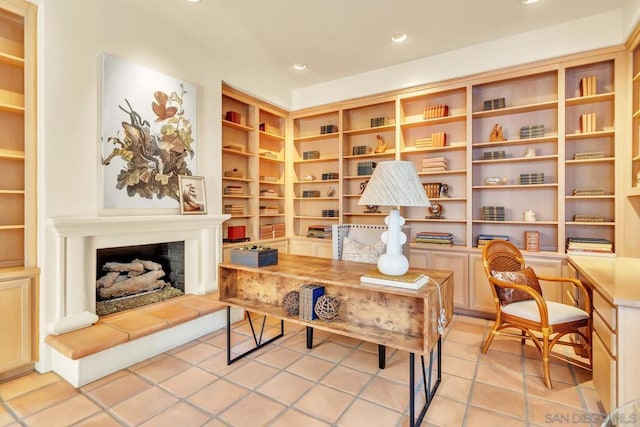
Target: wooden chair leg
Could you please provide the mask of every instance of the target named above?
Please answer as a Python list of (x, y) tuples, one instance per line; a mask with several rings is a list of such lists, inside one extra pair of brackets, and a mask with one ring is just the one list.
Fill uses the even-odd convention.
[(523, 346), (526, 342), (526, 333), (523, 329), (521, 332), (522, 337), (521, 339), (521, 343)]
[(498, 319), (497, 319), (484, 344), (481, 352), (484, 354), (487, 352), (493, 340), (497, 334), (498, 329), (501, 323), (502, 322)]
[(549, 362), (550, 354), (549, 341), (549, 337), (548, 332), (544, 331), (543, 332), (542, 355), (544, 382), (547, 388), (552, 389), (552, 384), (551, 379)]

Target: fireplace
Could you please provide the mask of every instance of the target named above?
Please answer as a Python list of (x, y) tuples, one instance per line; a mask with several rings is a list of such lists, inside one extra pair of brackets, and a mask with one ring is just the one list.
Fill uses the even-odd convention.
[(182, 276), (182, 292), (189, 294), (203, 294), (215, 291), (217, 287), (217, 263), (222, 260), (221, 235), (222, 222), (227, 219), (229, 215), (208, 215), (196, 216), (163, 215), (157, 216), (101, 217), (67, 217), (50, 219), (49, 224), (58, 237), (57, 283), (54, 295), (56, 303), (56, 310), (54, 318), (49, 319), (49, 333), (60, 333), (89, 325), (96, 321), (96, 273), (99, 267), (98, 254), (113, 248), (131, 247), (143, 248), (147, 245), (155, 245), (170, 242), (182, 242), (183, 250), (183, 271), (174, 273), (176, 277)]

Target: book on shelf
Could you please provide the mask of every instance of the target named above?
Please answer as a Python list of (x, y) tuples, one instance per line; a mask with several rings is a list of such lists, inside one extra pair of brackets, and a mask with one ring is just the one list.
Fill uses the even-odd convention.
[(331, 239), (332, 235), (332, 229), (331, 225), (308, 225), (307, 237), (329, 239)]
[(392, 276), (383, 274), (376, 270), (372, 270), (361, 276), (360, 281), (363, 283), (397, 287), (407, 289), (411, 289), (415, 290), (426, 284), (429, 280), (429, 276), (423, 274), (410, 271), (401, 276)]
[(320, 296), (324, 295), (324, 286), (312, 284), (305, 284), (300, 287), (299, 292), (299, 315), (302, 320), (314, 320), (318, 318), (315, 312), (314, 308), (317, 301)]
[(540, 252), (540, 233), (537, 231), (524, 231), (525, 243), (525, 250), (531, 252)]
[(596, 113), (585, 113), (580, 116), (580, 132), (583, 133), (596, 132)]
[(608, 251), (605, 252), (591, 251), (566, 250), (567, 255), (585, 256), (604, 257), (616, 257), (616, 254), (612, 252)]
[(484, 234), (480, 234), (477, 238), (477, 247), (480, 248), (484, 247), (484, 246), (492, 240), (503, 240), (508, 241), (510, 240), (508, 235), (504, 235)]
[(584, 253), (613, 253), (613, 243), (611, 240), (602, 238), (591, 238), (569, 237), (567, 239), (567, 252)]
[(426, 243), (451, 246), (453, 245), (453, 236), (451, 233), (441, 232), (420, 232), (416, 234), (416, 243)]
[(596, 76), (584, 76), (580, 81), (579, 86), (580, 92), (580, 96), (591, 96), (596, 95), (596, 84), (597, 80)]
[(423, 119), (431, 119), (445, 117), (449, 115), (449, 109), (448, 105), (442, 104), (440, 105), (434, 105), (425, 107), (423, 111)]

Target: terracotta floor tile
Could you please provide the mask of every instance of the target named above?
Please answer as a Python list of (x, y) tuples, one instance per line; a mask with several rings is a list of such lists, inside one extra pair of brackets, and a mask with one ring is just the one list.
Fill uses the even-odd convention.
[(428, 423), (432, 423), (439, 426), (453, 427), (462, 426), (466, 405), (451, 399), (436, 394), (436, 395), (427, 412), (424, 420)]
[(315, 383), (301, 377), (285, 371), (282, 371), (270, 379), (256, 390), (257, 391), (287, 405), (289, 405), (298, 399), (308, 390), (312, 387)]
[(217, 354), (225, 352), (221, 348), (211, 345), (207, 343), (199, 343), (175, 354), (175, 356), (186, 361), (191, 363), (196, 364), (205, 360)]
[(568, 405), (578, 408), (582, 408), (582, 400), (577, 387), (559, 382), (554, 382), (552, 389), (547, 389), (541, 378), (533, 376), (527, 376), (525, 381), (528, 395), (550, 400), (561, 404)]
[(266, 352), (256, 357), (256, 360), (266, 364), (271, 365), (278, 368), (284, 368), (295, 362), (297, 360), (303, 356), (299, 353), (282, 347), (274, 347)]
[[(364, 351), (370, 353), (378, 354), (378, 345), (370, 342), (363, 341), (357, 346), (358, 350)], [(394, 349), (387, 349), (388, 352), (390, 352)]]
[(233, 404), (241, 398), (249, 394), (249, 390), (224, 379), (220, 379), (190, 396), (187, 400), (199, 407), (213, 414), (217, 414)]
[(470, 395), (469, 395), (472, 384), (472, 381), (467, 379), (451, 375), (444, 374), (440, 385), (436, 394), (448, 397), (455, 400), (466, 403), (469, 399)]
[(453, 341), (445, 341), (442, 348), (442, 354), (447, 356), (451, 356), (468, 360), (475, 362), (478, 358), (480, 354), (480, 348), (473, 346), (465, 344), (458, 343)]
[(322, 379), (321, 383), (325, 385), (330, 386), (342, 391), (355, 395), (361, 392), (364, 386), (372, 380), (373, 375), (357, 370), (343, 366), (338, 365), (333, 369)]
[(149, 314), (142, 311), (134, 310), (118, 313), (118, 315), (114, 317), (106, 316), (101, 319), (101, 321), (129, 335), (130, 340), (136, 339), (167, 328), (169, 324), (166, 320)]
[(295, 334), (295, 335), (288, 337), (284, 340), (279, 340), (279, 345), (287, 348), (291, 350), (299, 352), (305, 354), (310, 352), (311, 350), (306, 348), (306, 338), (305, 334)]
[(178, 399), (158, 387), (154, 387), (136, 395), (135, 397), (122, 402), (111, 408), (112, 412), (127, 423), (131, 425), (137, 425), (159, 414), (177, 403)]
[(522, 358), (520, 354), (516, 354), (498, 351), (490, 348), (486, 354), (481, 354), (479, 360), (480, 364), (490, 365), (502, 369), (507, 369), (522, 372), (524, 368)]
[[(208, 340), (207, 339), (207, 343), (214, 345), (220, 348), (226, 349), (226, 333), (217, 335)], [(237, 345), (250, 339), (245, 335), (236, 333), (232, 330), (230, 339), (232, 346)]]
[(527, 424), (525, 420), (514, 418), (507, 415), (482, 408), (480, 408), (473, 406), (469, 406), (465, 420), (465, 426), (487, 426), (498, 427), (502, 426), (507, 427), (527, 427)]
[(89, 392), (106, 384), (124, 376), (126, 376), (130, 373), (126, 370), (121, 370), (112, 374), (92, 382), (80, 388), (81, 392)]
[(159, 384), (166, 390), (178, 397), (183, 398), (191, 395), (197, 391), (217, 380), (217, 376), (198, 367), (190, 367), (184, 370)]
[(164, 358), (135, 370), (138, 374), (151, 381), (156, 382), (160, 382), (177, 374), (187, 369), (192, 365), (176, 357), (170, 356), (165, 356)]
[(468, 345), (477, 348), (481, 348), (483, 343), (483, 335), (481, 334), (455, 330), (450, 330), (446, 338), (446, 342), (456, 342), (462, 344)]
[(241, 359), (235, 362), (230, 365), (227, 365), (226, 360), (227, 356), (225, 350), (204, 361), (198, 364), (198, 368), (199, 367), (215, 374), (221, 377), (225, 376), (228, 373), (235, 370), (240, 368), (247, 363), (249, 359)]
[(285, 369), (290, 372), (306, 378), (312, 381), (317, 381), (325, 375), (333, 366), (335, 365), (322, 359), (316, 358), (311, 356), (307, 356), (298, 360)]
[(16, 420), (13, 416), (4, 406), (0, 404), (0, 426), (5, 426), (15, 422)]
[(85, 419), (101, 411), (101, 408), (85, 396), (79, 395), (43, 410), (24, 420), (25, 424), (31, 427), (58, 427), (56, 426), (65, 427)]
[(378, 365), (378, 355), (372, 353), (366, 352), (359, 350), (355, 350), (346, 357), (341, 363), (342, 365), (350, 367), (369, 373), (375, 374), (379, 370)]
[(522, 392), (517, 392), (494, 386), (481, 383), (475, 383), (469, 401), (470, 404), (510, 416), (519, 418), (524, 420), (526, 417), (525, 398)]
[(469, 379), (473, 379), (476, 372), (477, 362), (456, 357), (444, 356), (443, 354), (442, 361), (442, 371), (445, 373)]
[(385, 368), (377, 371), (377, 376), (395, 381), (401, 383), (408, 384), (409, 380), (409, 367), (408, 360), (401, 360), (392, 358), (386, 360)]
[(292, 427), (296, 426), (313, 427), (328, 427), (331, 425), (294, 409), (289, 409), (277, 417), (270, 425), (270, 427)]
[(402, 417), (401, 412), (397, 412), (387, 408), (377, 405), (365, 400), (357, 399), (346, 411), (336, 424), (338, 426), (360, 427), (383, 426), (396, 426)]
[(40, 388), (28, 393), (23, 394), (11, 400), (7, 401), (7, 405), (21, 418), (26, 418), (35, 413), (41, 410), (76, 396), (79, 394), (73, 386), (63, 381), (59, 381)]
[(41, 374), (35, 372), (17, 378), (11, 381), (0, 383), (0, 399), (7, 401), (25, 393), (30, 392), (44, 386), (48, 385), (52, 383), (61, 381), (60, 377), (52, 372)]
[(168, 302), (165, 305), (159, 305), (153, 304), (139, 310), (164, 320), (168, 323), (169, 327), (174, 326), (199, 317), (199, 312), (189, 307)]
[(330, 342), (325, 341), (319, 345), (315, 345), (310, 354), (317, 357), (333, 362), (338, 362), (344, 358), (348, 354), (354, 349), (347, 347)]
[(286, 408), (284, 405), (273, 400), (256, 393), (252, 393), (239, 401), (219, 415), (221, 419), (229, 422), (231, 425), (239, 427), (253, 427), (261, 425), (266, 425)]
[(523, 372), (521, 371), (505, 369), (500, 367), (488, 365), (480, 364), (477, 369), (475, 380), (483, 383), (492, 385), (522, 393), (524, 389), (524, 383)]
[(116, 420), (110, 415), (104, 412), (101, 412), (97, 414), (85, 419), (74, 425), (74, 427), (120, 427), (123, 425)]
[(299, 409), (311, 415), (331, 423), (335, 423), (354, 399), (351, 395), (319, 384), (302, 397), (294, 406)]
[[(573, 385), (576, 384), (572, 371), (567, 363), (561, 364), (549, 363), (552, 382), (556, 382), (557, 381)], [(542, 361), (541, 359), (531, 359), (525, 358), (525, 370), (526, 374), (536, 376), (542, 379), (544, 375)]]
[(152, 387), (149, 383), (133, 373), (129, 373), (129, 374), (110, 382), (87, 393), (88, 396), (97, 401), (102, 405), (109, 408), (121, 402), (131, 398), (140, 393)]
[(534, 424), (547, 426), (551, 425), (556, 426), (587, 426), (591, 424), (579, 422), (585, 418), (586, 412), (580, 409), (562, 404), (557, 402), (541, 399), (529, 396), (527, 400), (529, 418), (529, 422)]
[(392, 409), (401, 413), (403, 411), (409, 406), (409, 389), (408, 385), (401, 384), (383, 378), (375, 377), (372, 381), (367, 384), (359, 397), (375, 403), (382, 406)]
[(231, 372), (225, 376), (226, 379), (240, 384), (248, 388), (255, 389), (267, 381), (279, 372), (280, 370), (251, 360), (246, 364), (241, 369)]
[(354, 348), (358, 346), (359, 345), (361, 341), (353, 338), (335, 334), (332, 334), (328, 339), (328, 341), (338, 344), (339, 344)]
[(164, 427), (187, 426), (200, 426), (206, 423), (210, 418), (209, 414), (185, 402), (181, 402), (170, 407), (161, 413), (153, 417), (149, 420), (140, 425), (147, 427)]

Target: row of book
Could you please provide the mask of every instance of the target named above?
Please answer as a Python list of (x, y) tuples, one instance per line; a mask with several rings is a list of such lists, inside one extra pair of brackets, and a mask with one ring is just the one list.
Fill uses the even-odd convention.
[(319, 297), (324, 295), (324, 286), (313, 284), (305, 284), (300, 287), (299, 292), (299, 317), (303, 320), (314, 320), (318, 318), (317, 314), (315, 312), (315, 306)]
[(567, 237), (567, 252), (586, 253), (591, 253), (596, 254), (601, 253), (605, 254), (609, 253), (613, 253), (613, 244), (611, 240), (602, 238)]
[(477, 238), (477, 247), (480, 248), (484, 247), (487, 244), (491, 241), (496, 239), (501, 240), (509, 241), (509, 237), (508, 235), (486, 234), (480, 234)]
[(320, 130), (320, 134), (327, 134), (334, 133), (338, 132), (338, 127), (335, 125), (331, 124), (329, 125), (321, 125)]
[(273, 189), (264, 189), (260, 190), (260, 197), (266, 197), (264, 198), (275, 197), (279, 197), (279, 193), (277, 192)]
[(604, 152), (602, 151), (595, 151), (591, 152), (586, 152), (576, 153), (574, 156), (574, 160), (578, 160), (597, 159), (604, 158)]
[(426, 243), (442, 245), (453, 246), (453, 237), (452, 233), (442, 232), (436, 232), (426, 231), (424, 232), (418, 232), (416, 235), (416, 243)]
[(244, 213), (244, 206), (240, 204), (226, 204), (228, 205), (224, 205), (224, 208), (225, 214), (236, 215), (243, 215)]
[(597, 81), (596, 76), (586, 76), (581, 79), (579, 83), (580, 96), (591, 96), (596, 95), (597, 91), (596, 86)]
[(521, 185), (539, 184), (543, 184), (544, 182), (544, 173), (522, 173), (524, 174), (520, 174), (519, 181)]
[(585, 113), (580, 115), (580, 132), (583, 133), (596, 132), (596, 113)]
[(523, 139), (541, 137), (543, 137), (545, 132), (544, 129), (544, 124), (536, 125), (522, 126), (520, 129), (520, 138)]
[(605, 219), (604, 215), (596, 214), (575, 214), (574, 217), (574, 222), (603, 222), (606, 220)]
[(432, 133), (430, 137), (426, 138), (420, 138), (415, 140), (416, 149), (433, 148), (443, 147), (446, 146), (447, 138), (447, 134), (444, 132), (435, 132), (437, 133)]
[(320, 152), (316, 150), (310, 150), (312, 151), (307, 151), (303, 152), (303, 160), (319, 159), (320, 157)]
[(259, 207), (259, 214), (262, 215), (277, 215), (279, 214), (279, 210), (278, 206), (270, 205), (264, 205)]
[(505, 99), (503, 96), (502, 98), (498, 98), (484, 101), (484, 110), (491, 110), (505, 108), (506, 106)]
[(506, 154), (504, 150), (497, 150), (499, 151), (494, 151), (484, 152), (483, 155), (483, 160), (487, 160), (504, 159), (506, 158)]
[(441, 105), (428, 106), (424, 108), (423, 113), (423, 119), (431, 119), (445, 117), (449, 115), (449, 109), (448, 105), (444, 104), (439, 104)]
[(303, 190), (302, 198), (315, 198), (320, 197), (320, 191), (318, 190)]
[(386, 117), (377, 117), (375, 118), (371, 118), (370, 121), (370, 127), (376, 127), (385, 126), (389, 125), (394, 124), (394, 120), (391, 119)]
[(260, 239), (264, 239), (285, 237), (285, 223), (274, 223), (272, 224), (264, 224), (260, 226)]
[(229, 185), (224, 188), (224, 195), (244, 195), (244, 188), (241, 186), (237, 186)]
[(482, 216), (483, 220), (490, 221), (505, 221), (505, 206), (482, 206)]
[(366, 162), (361, 162), (357, 163), (357, 175), (359, 176), (363, 176), (372, 175), (373, 171), (376, 166), (376, 162), (370, 161)]
[(369, 154), (372, 152), (372, 148), (370, 146), (362, 145), (352, 146), (352, 155), (362, 155)]
[(322, 173), (321, 178), (323, 180), (332, 180), (337, 179), (339, 178), (339, 174), (334, 172), (329, 172), (327, 173)]
[(436, 157), (432, 158), (422, 158), (422, 172), (432, 172), (443, 171), (448, 170), (448, 162), (447, 158), (443, 157)]
[(307, 237), (327, 239), (332, 239), (332, 229), (331, 225), (323, 225), (309, 225), (307, 233)]
[(322, 217), (338, 217), (339, 215), (339, 210), (337, 209), (323, 209), (322, 212)]
[(605, 195), (605, 193), (604, 189), (600, 188), (579, 188), (573, 190), (573, 195), (576, 196), (594, 196)]

